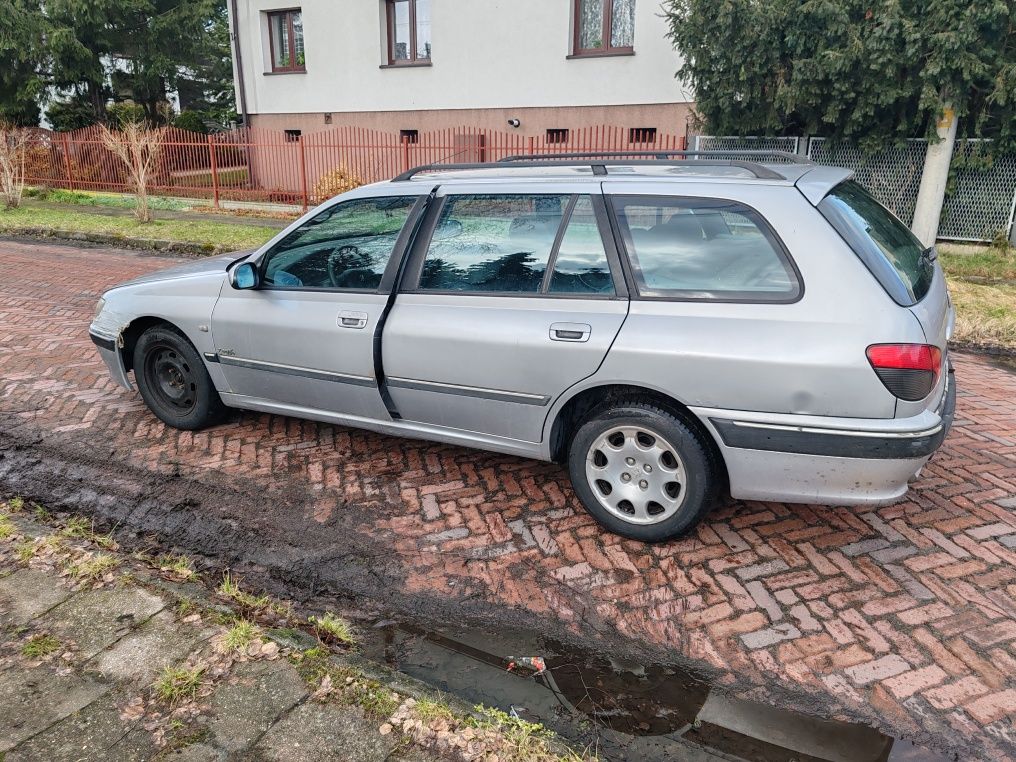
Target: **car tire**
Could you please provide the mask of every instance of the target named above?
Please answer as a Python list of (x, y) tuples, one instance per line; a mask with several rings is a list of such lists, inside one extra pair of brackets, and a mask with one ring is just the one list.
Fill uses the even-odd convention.
[(648, 401), (634, 399), (619, 401), (591, 413), (575, 432), (569, 447), (568, 461), (570, 477), (576, 493), (588, 512), (602, 525), (613, 533), (645, 542), (660, 542), (683, 535), (695, 527), (714, 503), (720, 482), (712, 449), (702, 435), (674, 414)]
[(196, 430), (222, 422), (229, 413), (213, 384), (199, 353), (182, 333), (165, 324), (147, 329), (139, 338), (134, 348), (133, 363), (136, 383), (143, 399), (151, 411), (168, 426), (183, 430)]

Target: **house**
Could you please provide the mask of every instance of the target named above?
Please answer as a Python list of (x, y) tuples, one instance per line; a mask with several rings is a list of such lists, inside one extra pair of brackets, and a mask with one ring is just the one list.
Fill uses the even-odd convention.
[(238, 0), (230, 0), (238, 110), (252, 127), (283, 131), (292, 138), (344, 126), (395, 132), (412, 143), (423, 132), (464, 126), (481, 130), (497, 130), (538, 139), (544, 144), (568, 143), (569, 132), (596, 125), (619, 127), (633, 144), (652, 144), (658, 132), (681, 136), (687, 135), (692, 95), (674, 75), (682, 63), (667, 37), (659, 0), (294, 0)]

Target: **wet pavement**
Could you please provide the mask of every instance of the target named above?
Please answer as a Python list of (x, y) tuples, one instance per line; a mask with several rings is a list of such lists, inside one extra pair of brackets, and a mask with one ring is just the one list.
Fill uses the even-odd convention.
[[(954, 354), (960, 393), (955, 431), (904, 502), (878, 510), (735, 502), (717, 508), (693, 538), (651, 547), (605, 534), (582, 512), (559, 466), (276, 417), (244, 414), (225, 426), (195, 434), (168, 430), (145, 411), (137, 396), (110, 383), (85, 334), (95, 298), (117, 281), (171, 264), (171, 260), (109, 251), (0, 242), (0, 265), (9, 276), (0, 285), (0, 488), (46, 498), (140, 533), (153, 533), (184, 548), (242, 566), (263, 583), (313, 602), (324, 597), (360, 607), (366, 620), (389, 617), (429, 632), (455, 621), (491, 639), (508, 632), (529, 633), (522, 644), (554, 654), (585, 653), (642, 669), (654, 695), (685, 669), (712, 693), (755, 706), (795, 710), (828, 720), (856, 722), (965, 758), (1016, 760), (1016, 375), (977, 356)], [(648, 707), (625, 721), (658, 741), (691, 724), (683, 733), (737, 734), (739, 730), (699, 717), (690, 709)], [(394, 633), (393, 654), (430, 639)]]

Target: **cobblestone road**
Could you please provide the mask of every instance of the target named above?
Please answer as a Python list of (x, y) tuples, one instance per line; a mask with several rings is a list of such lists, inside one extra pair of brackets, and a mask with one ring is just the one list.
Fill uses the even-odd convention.
[(960, 392), (955, 430), (905, 501), (879, 510), (736, 502), (716, 510), (692, 538), (652, 547), (604, 534), (582, 511), (558, 466), (276, 417), (246, 414), (229, 424), (196, 434), (168, 430), (146, 411), (136, 395), (112, 385), (85, 332), (95, 300), (106, 286), (173, 263), (169, 260), (120, 252), (0, 241), (0, 424), (80, 438), (110, 451), (112, 462), (140, 460), (153, 470), (240, 476), (273, 485), (287, 481), (311, 485), (317, 498), (303, 508), (323, 523), (337, 511), (358, 510), (362, 525), (408, 560), (406, 588), (449, 596), (475, 596), (563, 621), (577, 632), (587, 628), (608, 629), (712, 666), (724, 681), (747, 680), (764, 699), (767, 685), (816, 697), (835, 714), (865, 718), (885, 729), (954, 744), (963, 738), (990, 759), (1016, 758), (1016, 376), (978, 356), (954, 353)]

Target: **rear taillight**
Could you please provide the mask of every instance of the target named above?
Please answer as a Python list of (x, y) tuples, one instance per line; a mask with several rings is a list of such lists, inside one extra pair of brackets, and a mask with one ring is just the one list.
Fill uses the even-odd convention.
[(868, 360), (887, 389), (897, 398), (908, 401), (918, 401), (928, 396), (936, 386), (941, 370), (942, 356), (939, 348), (931, 345), (923, 344), (878, 344), (869, 346), (866, 353)]

